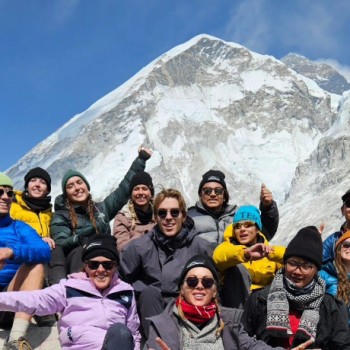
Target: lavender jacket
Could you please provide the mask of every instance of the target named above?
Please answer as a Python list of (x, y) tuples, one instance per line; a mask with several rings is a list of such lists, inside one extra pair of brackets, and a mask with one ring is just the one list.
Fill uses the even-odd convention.
[(134, 338), (135, 350), (140, 350), (139, 318), (137, 313), (133, 287), (122, 281), (116, 273), (109, 288), (101, 293), (84, 273), (80, 272), (70, 275), (59, 283), (45, 289), (36, 291), (6, 292), (0, 293), (0, 311), (21, 311), (29, 314), (44, 315), (52, 314), (58, 312), (62, 315), (58, 322), (59, 338), (63, 350), (75, 350), (79, 349), (90, 350), (101, 349), (106, 332), (111, 325), (117, 323), (123, 323), (129, 328)]

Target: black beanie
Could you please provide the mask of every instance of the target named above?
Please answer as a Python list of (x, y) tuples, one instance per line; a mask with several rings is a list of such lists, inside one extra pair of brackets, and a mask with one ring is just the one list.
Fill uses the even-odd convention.
[(210, 182), (215, 182), (219, 183), (224, 187), (222, 188), (226, 189), (225, 174), (222, 172), (218, 170), (208, 170), (203, 176), (202, 174), (202, 179), (199, 185), (198, 192), (199, 196), (204, 184)]
[(350, 190), (348, 190), (341, 198), (343, 202), (344, 202), (350, 199)]
[(149, 173), (145, 172), (138, 172), (140, 173), (136, 173), (132, 178), (130, 184), (130, 195), (131, 195), (133, 188), (138, 185), (145, 185), (149, 188), (152, 195), (153, 197), (154, 195), (154, 188), (152, 180), (152, 178)]
[(25, 188), (26, 191), (28, 186), (29, 181), (33, 178), (41, 178), (46, 182), (49, 194), (51, 191), (51, 178), (48, 172), (40, 167), (36, 167), (28, 171), (26, 175), (24, 176), (25, 184), (24, 188)]
[(94, 234), (89, 237), (83, 249), (82, 254), (82, 261), (84, 262), (88, 260), (92, 259), (98, 256), (102, 256), (117, 262), (119, 264), (119, 255), (116, 246), (116, 238), (113, 236), (105, 234)]
[(302, 228), (290, 242), (287, 247), (284, 256), (284, 263), (290, 256), (295, 256), (303, 258), (312, 262), (317, 266), (318, 270), (320, 270), (322, 266), (323, 250), (323, 245), (321, 235), (318, 230), (315, 226), (307, 226), (309, 227)]
[(212, 258), (206, 255), (195, 255), (187, 261), (181, 273), (178, 285), (179, 289), (183, 283), (185, 277), (189, 270), (193, 268), (200, 267), (204, 267), (208, 269), (212, 272), (213, 277), (216, 282), (217, 287), (219, 287), (219, 280), (218, 271), (214, 262)]

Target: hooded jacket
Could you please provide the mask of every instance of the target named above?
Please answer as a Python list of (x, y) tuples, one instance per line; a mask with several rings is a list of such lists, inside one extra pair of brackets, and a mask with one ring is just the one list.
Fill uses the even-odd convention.
[(35, 264), (47, 262), (50, 260), (50, 249), (48, 244), (44, 242), (34, 229), (22, 221), (13, 220), (9, 214), (0, 218), (0, 248), (11, 248), (13, 251), (13, 258), (6, 260), (6, 264), (0, 270), (0, 286), (3, 287), (7, 286), (17, 271), (21, 264), (25, 263), (28, 264)]
[[(213, 258), (219, 271), (224, 274), (227, 269), (242, 263), (250, 273), (252, 280), (251, 290), (259, 289), (271, 284), (272, 281), (276, 273), (283, 265), (283, 258), (286, 248), (281, 246), (274, 246), (274, 252), (269, 255), (269, 257), (254, 261), (247, 261), (244, 257), (244, 252), (247, 247), (246, 245), (240, 245), (235, 236), (232, 223), (231, 225), (227, 227), (224, 233), (224, 242), (219, 245), (214, 251)], [(269, 245), (269, 243), (263, 234), (259, 231), (257, 234), (257, 243), (264, 243), (265, 245)]]
[[(225, 324), (223, 331), (221, 335), (223, 341), (224, 349), (231, 350), (261, 350), (278, 349), (283, 350), (283, 348), (272, 348), (264, 343), (248, 336), (240, 322), (241, 310), (222, 307), (220, 314)], [(183, 344), (181, 344), (181, 332), (179, 324), (182, 322), (177, 315), (175, 315), (173, 310), (175, 302), (171, 301), (162, 314), (150, 318), (151, 322), (149, 338), (147, 343), (148, 347), (157, 350), (161, 350), (161, 349), (155, 339), (159, 337), (169, 346), (171, 350), (183, 350)]]
[(59, 312), (61, 316), (58, 322), (59, 340), (63, 350), (92, 350), (101, 349), (106, 332), (111, 325), (117, 323), (125, 324), (130, 330), (133, 335), (136, 350), (140, 349), (139, 319), (137, 313), (135, 299), (132, 287), (124, 282), (115, 274), (108, 289), (100, 293), (85, 273), (81, 272), (70, 275), (59, 283), (42, 290), (26, 292), (16, 292), (0, 293), (0, 310), (16, 312), (21, 311), (30, 314), (35, 314), (40, 316), (52, 314)]
[(24, 201), (22, 196), (24, 192), (16, 191), (15, 198), (11, 205), (10, 214), (13, 219), (23, 221), (25, 222), (37, 231), (38, 234), (42, 237), (50, 237), (50, 224), (52, 216), (52, 206), (48, 209), (37, 213), (30, 208)]
[(183, 238), (177, 241), (174, 247), (169, 240), (160, 241), (158, 237), (166, 238), (160, 231), (158, 224), (146, 235), (136, 240), (131, 241), (126, 247), (122, 255), (120, 267), (122, 275), (127, 282), (132, 284), (136, 292), (141, 292), (146, 286), (153, 286), (160, 290), (164, 297), (173, 297), (177, 295), (178, 291), (178, 285), (180, 274), (186, 263), (192, 256), (199, 254), (203, 254), (211, 256), (212, 250), (208, 242), (199, 237), (197, 232), (194, 228), (194, 224), (192, 219), (187, 217), (178, 236)]
[[(75, 210), (77, 217), (77, 227), (73, 233), (71, 219), (69, 210), (66, 204), (66, 197), (62, 194), (55, 199), (55, 210), (51, 222), (51, 235), (57, 244), (63, 247), (66, 255), (73, 249), (79, 246), (79, 241), (76, 236), (84, 239), (97, 232), (90, 220), (88, 213), (84, 207), (79, 205), (75, 206)], [(101, 202), (95, 203), (95, 218), (98, 231), (103, 234), (112, 234), (109, 223), (128, 200), (130, 191), (129, 190), (130, 182), (133, 175), (144, 170), (145, 166), (145, 161), (138, 157), (132, 164), (126, 175), (117, 188)]]

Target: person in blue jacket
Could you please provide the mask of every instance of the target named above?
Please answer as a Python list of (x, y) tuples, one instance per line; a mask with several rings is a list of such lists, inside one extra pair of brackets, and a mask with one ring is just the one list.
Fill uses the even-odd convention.
[(336, 243), (341, 236), (348, 230), (350, 230), (350, 188), (341, 198), (343, 203), (341, 207), (341, 212), (345, 219), (345, 221), (340, 228), (340, 229), (329, 236), (327, 238), (323, 243), (323, 250), (322, 269), (331, 274), (336, 274), (335, 268), (333, 263), (335, 256), (335, 247)]
[[(9, 214), (14, 194), (12, 180), (5, 173), (0, 173), (0, 287), (1, 291), (35, 290), (42, 289), (44, 282), (44, 267), (42, 263), (50, 261), (50, 250), (49, 245), (44, 242), (35, 230), (25, 223), (21, 221), (13, 220)], [(3, 349), (31, 349), (29, 344), (24, 338), (32, 316), (24, 313), (20, 313), (12, 314), (0, 312), (0, 326), (4, 328), (10, 326), (13, 321), (10, 334), (4, 345)]]
[(348, 309), (348, 316), (349, 314), (348, 323), (350, 327), (350, 230), (348, 230), (340, 237), (336, 243), (335, 249), (334, 272), (328, 272), (322, 269), (319, 274), (321, 278), (325, 279), (326, 285), (326, 292), (336, 297), (342, 301), (347, 305)]

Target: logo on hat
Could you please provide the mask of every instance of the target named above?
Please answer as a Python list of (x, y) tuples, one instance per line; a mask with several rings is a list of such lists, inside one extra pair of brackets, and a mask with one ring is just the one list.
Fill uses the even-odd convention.
[(208, 182), (211, 181), (217, 182), (218, 180), (220, 182), (221, 181), (219, 177), (215, 176), (209, 176), (207, 179)]
[(86, 248), (86, 250), (87, 250), (95, 246), (101, 246), (102, 244), (102, 242), (93, 242), (89, 244)]

